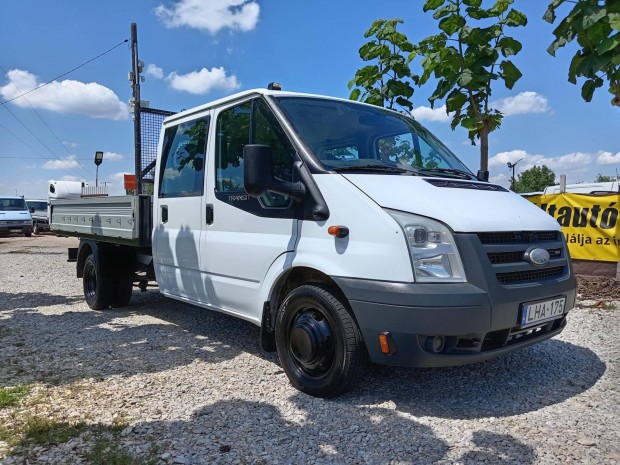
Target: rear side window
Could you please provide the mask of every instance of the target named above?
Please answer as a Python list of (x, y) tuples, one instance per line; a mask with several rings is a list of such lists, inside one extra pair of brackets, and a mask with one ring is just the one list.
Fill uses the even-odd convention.
[(167, 128), (164, 137), (164, 146), (162, 152), (161, 168), (158, 197), (173, 197), (202, 196), (204, 189), (205, 158), (207, 138), (209, 123), (209, 116)]

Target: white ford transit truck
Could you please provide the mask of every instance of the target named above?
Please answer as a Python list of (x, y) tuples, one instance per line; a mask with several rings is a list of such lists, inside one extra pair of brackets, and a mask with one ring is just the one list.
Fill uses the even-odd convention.
[(148, 282), (156, 281), (160, 292), (173, 299), (242, 318), (260, 327), (262, 348), (277, 351), (282, 366), (294, 387), (315, 396), (331, 397), (350, 389), (360, 377), (366, 362), (413, 367), (440, 367), (482, 361), (551, 338), (564, 330), (567, 314), (575, 304), (576, 285), (567, 248), (556, 220), (515, 193), (473, 174), (446, 146), (408, 115), (361, 103), (321, 96), (260, 89), (243, 92), (165, 118), (161, 132), (151, 195), (52, 200), (52, 230), (80, 237), (79, 248), (68, 250), (75, 261), (87, 304), (97, 310), (128, 305), (134, 285), (145, 291)]

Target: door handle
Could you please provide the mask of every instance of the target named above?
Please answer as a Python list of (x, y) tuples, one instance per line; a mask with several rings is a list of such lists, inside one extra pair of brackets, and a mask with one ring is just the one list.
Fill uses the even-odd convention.
[(213, 223), (214, 217), (214, 212), (213, 205), (211, 204), (207, 204), (206, 207), (206, 223), (207, 225), (211, 225)]
[(162, 205), (161, 208), (161, 216), (160, 214), (161, 222), (163, 223), (167, 223), (168, 221), (168, 207), (164, 205)]

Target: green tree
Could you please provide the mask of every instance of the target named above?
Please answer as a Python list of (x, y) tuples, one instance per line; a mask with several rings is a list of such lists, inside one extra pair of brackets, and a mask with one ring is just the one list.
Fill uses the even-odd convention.
[(393, 109), (398, 105), (409, 110), (413, 108), (411, 101), (414, 91), (412, 83), (418, 83), (418, 76), (412, 74), (409, 63), (413, 57), (408, 55), (414, 51), (414, 47), (404, 34), (397, 31), (397, 25), (403, 23), (403, 19), (395, 19), (387, 20), (381, 19), (373, 22), (371, 27), (363, 36), (373, 38), (359, 49), (359, 53), (362, 60), (375, 63), (366, 66), (357, 71), (354, 77), (348, 84), (349, 89), (353, 89), (350, 95), (350, 100), (357, 100), (383, 107)]
[(595, 179), (594, 182), (612, 182), (617, 181), (617, 178), (614, 176), (609, 176), (599, 173)]
[(493, 82), (500, 79), (511, 90), (522, 74), (508, 57), (515, 55), (522, 49), (521, 43), (506, 35), (506, 28), (524, 26), (528, 23), (524, 14), (510, 7), (514, 0), (498, 0), (488, 9), (482, 8), (482, 0), (425, 0), (423, 11), (434, 11), (433, 18), (438, 21), (440, 33), (422, 40), (417, 47), (417, 52), (424, 56), (421, 62), (424, 71), (419, 81), (422, 86), (432, 77), (437, 79), (436, 89), (429, 99), (432, 108), (436, 100), (446, 99), (446, 111), (453, 114), (451, 126), (453, 130), (459, 125), (468, 130), (473, 145), (477, 138), (480, 142), (480, 170), (488, 170), (488, 135), (500, 126), (503, 114), (489, 107)]
[(573, 7), (565, 18), (561, 21), (553, 32), (555, 39), (546, 50), (554, 57), (557, 50), (576, 39), (579, 48), (573, 57), (568, 70), (568, 81), (576, 85), (578, 78), (585, 78), (581, 91), (582, 98), (587, 102), (591, 101), (594, 91), (608, 81), (609, 86), (608, 90), (614, 96), (611, 100), (612, 105), (620, 106), (620, 2), (616, 0), (553, 0), (549, 4), (543, 18), (552, 25), (556, 19), (556, 10), (565, 3), (571, 3)]
[(519, 174), (515, 184), (514, 191), (518, 193), (543, 191), (545, 187), (556, 185), (555, 178), (556, 174), (545, 165), (541, 167), (535, 166)]

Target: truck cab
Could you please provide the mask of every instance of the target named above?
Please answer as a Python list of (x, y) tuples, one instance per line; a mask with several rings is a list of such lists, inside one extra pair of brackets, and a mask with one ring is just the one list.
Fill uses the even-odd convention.
[(160, 292), (175, 299), (240, 317), (261, 327), (263, 348), (276, 349), (283, 367), (293, 385), (309, 394), (327, 397), (346, 391), (356, 380), (365, 361), (391, 365), (424, 367), (458, 365), (488, 359), (560, 334), (566, 324), (566, 314), (574, 307), (576, 283), (566, 245), (557, 221), (520, 196), (474, 175), (446, 146), (408, 115), (361, 103), (320, 96), (260, 89), (249, 91), (171, 116), (164, 121), (154, 184), (152, 242), (153, 265)]
[(30, 237), (33, 229), (33, 222), (32, 217), (26, 202), (23, 197), (17, 196), (0, 196), (0, 234), (11, 232), (18, 232), (23, 233), (25, 237)]

